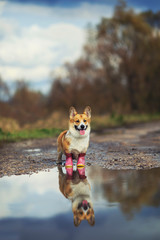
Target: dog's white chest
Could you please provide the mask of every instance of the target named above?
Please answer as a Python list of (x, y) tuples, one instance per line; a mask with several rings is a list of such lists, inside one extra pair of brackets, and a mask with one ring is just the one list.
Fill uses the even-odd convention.
[(70, 148), (69, 146), (70, 151), (75, 150), (79, 151), (80, 152), (86, 152), (87, 149), (89, 144), (89, 134), (88, 136), (81, 138), (76, 138), (72, 136), (70, 136)]
[(81, 181), (77, 184), (72, 184), (72, 187), (73, 193), (75, 197), (83, 195), (84, 197), (84, 195), (89, 196), (90, 196), (90, 185), (87, 183), (83, 183), (85, 182)]

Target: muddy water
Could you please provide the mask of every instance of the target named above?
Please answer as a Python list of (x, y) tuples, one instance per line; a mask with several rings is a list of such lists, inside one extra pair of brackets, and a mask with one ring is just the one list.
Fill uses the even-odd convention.
[[(160, 239), (160, 233), (159, 223), (160, 215), (160, 169), (140, 170), (109, 170), (94, 166), (87, 166), (85, 170), (76, 171), (76, 167), (74, 165), (74, 171), (67, 173), (64, 167), (55, 167), (47, 171), (41, 171), (32, 175), (6, 176), (0, 178), (0, 188), (1, 192), (0, 203), (0, 239), (4, 240), (31, 239), (37, 240), (61, 239), (66, 240), (77, 239), (112, 239), (142, 239), (140, 240)], [(78, 205), (78, 202), (83, 202), (83, 205)], [(85, 206), (86, 202), (89, 203), (88, 207)], [(79, 208), (76, 210), (76, 203)]]

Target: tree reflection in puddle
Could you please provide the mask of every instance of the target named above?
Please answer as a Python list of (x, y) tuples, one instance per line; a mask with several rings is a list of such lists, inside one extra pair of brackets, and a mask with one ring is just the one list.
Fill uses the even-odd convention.
[[(89, 172), (89, 176), (92, 180), (92, 183), (95, 188), (98, 183), (97, 188), (101, 188), (101, 192), (102, 196), (101, 197), (105, 199), (108, 203), (118, 203), (119, 206), (123, 214), (129, 219), (133, 217), (135, 212), (140, 212), (144, 206), (148, 206), (158, 207), (160, 204), (160, 168), (148, 170), (120, 170), (122, 171), (116, 170), (108, 170), (100, 168), (95, 167)], [(97, 198), (97, 194), (94, 190), (94, 197)], [(98, 180), (97, 178), (98, 175)]]
[[(159, 239), (160, 233), (159, 225), (160, 211), (160, 169), (144, 170), (128, 170), (122, 171), (108, 170), (90, 166), (86, 168), (86, 173), (81, 168), (79, 172), (74, 165), (73, 174), (66, 171), (64, 167), (54, 168), (48, 172), (39, 172), (38, 174), (4, 177), (0, 179), (0, 188), (1, 192), (0, 205), (0, 239), (36, 239), (40, 240), (45, 239), (95, 239), (143, 239), (147, 240), (154, 239)], [(73, 227), (78, 225), (78, 228)]]

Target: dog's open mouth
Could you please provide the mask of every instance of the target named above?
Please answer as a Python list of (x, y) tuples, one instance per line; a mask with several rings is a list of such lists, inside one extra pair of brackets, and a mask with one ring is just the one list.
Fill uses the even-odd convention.
[(79, 129), (75, 124), (75, 129), (80, 132), (80, 135), (84, 135), (86, 130), (88, 126), (87, 125), (85, 129)]

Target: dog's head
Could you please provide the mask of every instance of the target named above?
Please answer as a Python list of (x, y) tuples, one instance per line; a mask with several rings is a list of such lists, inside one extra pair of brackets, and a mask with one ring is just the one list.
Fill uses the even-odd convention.
[(70, 113), (69, 128), (70, 132), (76, 137), (83, 137), (87, 136), (90, 132), (90, 128), (91, 114), (91, 109), (88, 105), (84, 110), (83, 114), (78, 114), (75, 108), (73, 107), (70, 108)]
[(82, 222), (81, 221), (86, 219), (91, 226), (93, 226), (95, 224), (95, 220), (94, 211), (92, 205), (92, 204), (89, 200), (85, 199), (83, 200), (79, 201), (81, 202), (75, 202), (77, 203), (73, 205), (73, 209), (71, 210), (73, 210), (74, 218), (74, 225), (76, 226), (80, 226), (78, 225)]

